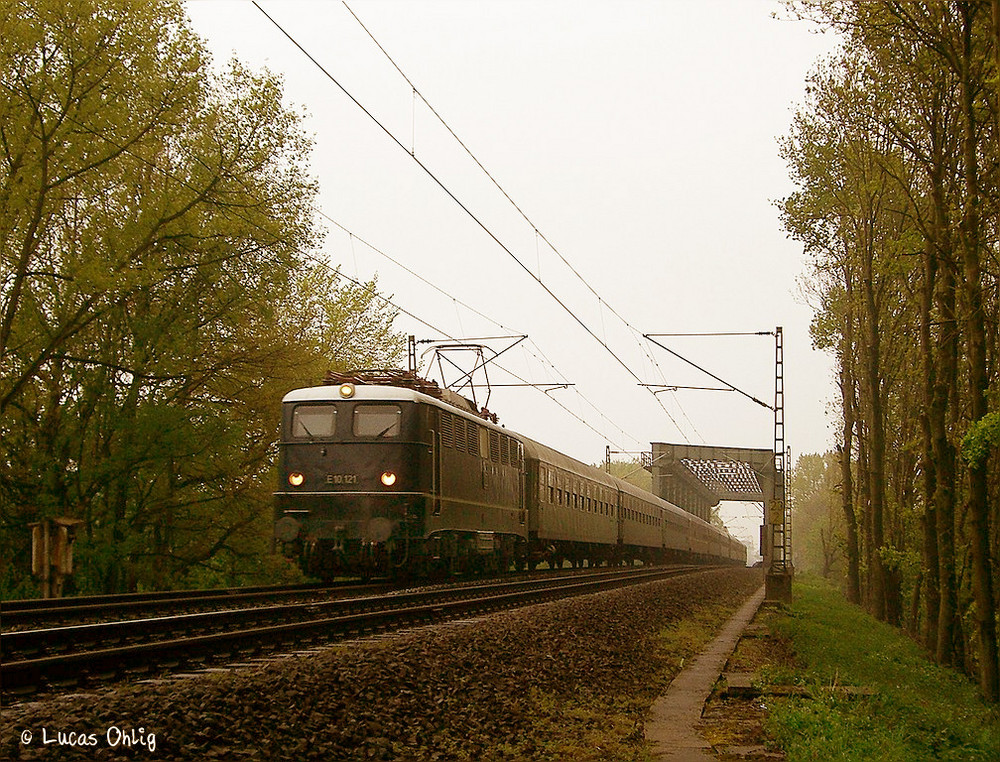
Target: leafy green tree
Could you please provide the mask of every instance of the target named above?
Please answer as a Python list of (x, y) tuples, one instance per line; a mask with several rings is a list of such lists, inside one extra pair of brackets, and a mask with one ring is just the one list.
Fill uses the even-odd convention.
[[(879, 508), (872, 487), (884, 481), (882, 527), (865, 518), (865, 564), (876, 587), (912, 564), (913, 548), (919, 539), (926, 575), (924, 640), (942, 662), (976, 667), (984, 696), (993, 701), (1000, 699), (995, 586), (997, 549), (996, 502), (1000, 488), (989, 435), (991, 395), (995, 397), (998, 300), (989, 283), (995, 281), (1000, 103), (997, 72), (1000, 59), (1000, 4), (959, 1), (925, 3), (908, 0), (853, 1), (803, 0), (789, 4), (842, 32), (848, 52), (831, 62), (832, 77), (817, 87), (819, 95), (836, 91), (828, 83), (843, 83), (833, 109), (816, 97), (807, 107), (786, 148), (801, 190), (786, 201), (786, 228), (832, 262), (837, 242), (851, 268), (823, 270), (831, 305), (843, 304), (842, 320), (822, 319), (838, 342), (844, 390), (844, 481), (859, 476), (862, 512), (875, 519)], [(834, 161), (835, 172), (815, 158), (843, 156), (863, 133), (878, 139), (869, 142), (870, 172), (846, 172)], [(957, 444), (969, 430), (981, 447), (963, 463), (956, 458)], [(874, 224), (864, 201), (877, 189), (883, 200), (881, 222)], [(920, 586), (915, 584), (911, 620), (920, 616)], [(880, 452), (893, 452), (892, 461), (881, 460)]]
[(820, 574), (827, 579), (844, 561), (844, 517), (840, 509), (839, 493), (841, 488), (839, 461), (835, 453), (821, 454), (808, 454), (799, 456), (791, 473), (790, 488), (793, 498), (792, 507), (793, 536), (795, 540), (795, 564), (797, 569)]
[(620, 461), (612, 460), (610, 464), (610, 474), (627, 482), (648, 491), (652, 491), (652, 477), (651, 473), (642, 467), (641, 463), (637, 460)]
[(27, 522), (63, 515), (85, 519), (76, 552), (79, 588), (103, 591), (242, 581), (268, 574), (288, 574), (279, 560), (268, 558), (273, 463), (281, 396), (292, 387), (320, 383), (328, 366), (398, 362), (403, 340), (390, 329), (395, 313), (370, 284), (343, 285), (335, 272), (312, 258), (322, 236), (312, 217), (316, 186), (308, 173), (309, 142), (301, 128), (302, 115), (282, 105), (280, 84), (272, 75), (250, 73), (236, 61), (215, 72), (177, 2), (74, 1), (9, 3), (0, 14), (0, 276), (0, 552), (13, 561), (0, 581), (6, 590), (27, 592)]
[[(866, 596), (874, 615), (897, 623), (901, 618), (900, 582), (893, 569), (886, 567), (884, 549), (892, 544), (886, 527), (892, 520), (886, 461), (891, 435), (887, 425), (891, 388), (884, 380), (896, 370), (905, 352), (905, 344), (884, 342), (882, 335), (895, 335), (906, 317), (899, 291), (907, 283), (907, 264), (899, 255), (912, 236), (907, 215), (908, 201), (895, 178), (908, 171), (884, 126), (866, 116), (873, 111), (872, 81), (852, 53), (845, 53), (830, 70), (820, 70), (811, 80), (809, 109), (797, 114), (792, 136), (783, 149), (803, 190), (787, 199), (783, 212), (786, 229), (804, 242), (833, 287), (825, 305), (839, 310), (824, 321), (849, 342), (839, 353), (845, 409), (850, 411), (851, 426), (845, 429), (843, 449), (850, 454), (856, 430), (859, 455), (858, 481), (843, 479), (863, 497), (863, 551), (867, 577)], [(852, 574), (857, 562), (848, 564)], [(855, 550), (853, 536), (848, 547)]]

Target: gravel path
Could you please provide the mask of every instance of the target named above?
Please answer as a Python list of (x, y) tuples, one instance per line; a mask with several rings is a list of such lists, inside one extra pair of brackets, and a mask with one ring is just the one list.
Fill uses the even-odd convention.
[(644, 712), (680, 667), (680, 654), (662, 648), (657, 634), (707, 605), (733, 611), (761, 582), (758, 570), (726, 569), (490, 615), (468, 623), (435, 626), (399, 635), (328, 648), (311, 655), (276, 658), (265, 664), (158, 683), (111, 687), (95, 692), (5, 708), (0, 723), (0, 759), (157, 759), (417, 760), (642, 759)]

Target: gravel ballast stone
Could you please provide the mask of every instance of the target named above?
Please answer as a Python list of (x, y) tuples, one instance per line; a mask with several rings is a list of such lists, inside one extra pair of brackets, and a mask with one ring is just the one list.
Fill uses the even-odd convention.
[[(577, 743), (574, 759), (593, 746), (593, 760), (641, 757), (644, 712), (679, 669), (682, 655), (659, 647), (658, 633), (708, 606), (732, 612), (762, 583), (759, 571), (739, 568), (707, 570), (688, 576), (488, 615), (467, 623), (447, 624), (325, 649), (309, 655), (277, 657), (261, 665), (160, 682), (108, 687), (92, 692), (5, 707), (0, 724), (0, 759), (177, 759), (398, 760), (559, 759), (567, 743)], [(22, 743), (25, 731), (33, 736), (30, 744)], [(66, 743), (72, 731), (78, 743)], [(122, 738), (136, 739), (130, 748)]]

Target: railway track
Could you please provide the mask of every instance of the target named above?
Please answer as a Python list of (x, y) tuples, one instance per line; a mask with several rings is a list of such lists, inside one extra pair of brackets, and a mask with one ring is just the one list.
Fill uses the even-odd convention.
[(197, 669), (218, 661), (239, 661), (282, 650), (297, 650), (317, 644), (588, 593), (689, 573), (706, 567), (678, 566), (589, 571), (584, 574), (444, 586), (387, 595), (364, 595), (330, 600), (283, 604), (0, 633), (0, 689), (7, 698), (49, 689), (70, 690), (108, 680), (154, 676), (172, 671)]
[(353, 581), (335, 585), (311, 584), (260, 587), (228, 588), (88, 596), (53, 599), (35, 599), (0, 602), (3, 630), (38, 626), (43, 624), (77, 622), (99, 619), (139, 618), (184, 611), (192, 612), (212, 608), (231, 606), (258, 605), (263, 602), (271, 602), (339, 596), (375, 594), (394, 588), (385, 582), (361, 584)]

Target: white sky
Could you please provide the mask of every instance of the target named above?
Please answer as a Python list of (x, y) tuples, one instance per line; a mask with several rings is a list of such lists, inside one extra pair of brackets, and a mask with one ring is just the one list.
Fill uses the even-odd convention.
[[(805, 264), (799, 244), (784, 238), (773, 202), (793, 190), (777, 150), (814, 61), (836, 45), (831, 35), (816, 35), (770, 0), (662, 0), (658, 2), (347, 0), (360, 20), (539, 230), (640, 337), (632, 333), (582, 285), (454, 142), (340, 1), (261, 0), (262, 7), (407, 147), (403, 150), (247, 0), (193, 0), (186, 4), (196, 29), (221, 63), (233, 55), (256, 69), (265, 66), (284, 77), (287, 103), (307, 109), (316, 144), (312, 163), (324, 212), (363, 239), (506, 328), (502, 330), (442, 295), (330, 224), (324, 255), (347, 274), (365, 281), (377, 273), (381, 289), (407, 310), (456, 337), (527, 333), (531, 340), (503, 356), (502, 363), (528, 381), (576, 384), (550, 394), (590, 425), (586, 426), (534, 389), (495, 388), (488, 404), (505, 425), (587, 462), (602, 462), (608, 438), (615, 450), (648, 450), (651, 441), (771, 448), (774, 414), (735, 393), (682, 391), (657, 395), (666, 411), (415, 163), (410, 150), (534, 273), (645, 382), (715, 387), (719, 384), (640, 339), (643, 333), (767, 331), (784, 326), (785, 437), (794, 454), (826, 450), (831, 436), (832, 364), (809, 341), (810, 308), (796, 295)], [(774, 339), (770, 337), (660, 339), (673, 349), (766, 403), (774, 400)], [(442, 337), (402, 314), (396, 327), (420, 338)], [(493, 369), (494, 384), (514, 381)]]

